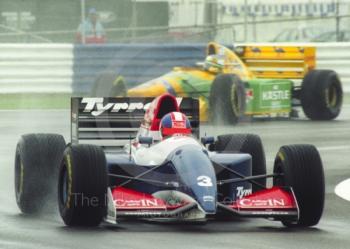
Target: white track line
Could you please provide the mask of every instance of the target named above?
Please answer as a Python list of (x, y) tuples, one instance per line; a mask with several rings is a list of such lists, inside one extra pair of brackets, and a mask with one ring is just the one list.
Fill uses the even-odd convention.
[(340, 183), (335, 187), (335, 191), (336, 195), (337, 195), (342, 198), (348, 201), (350, 201), (350, 178), (346, 180), (345, 180)]

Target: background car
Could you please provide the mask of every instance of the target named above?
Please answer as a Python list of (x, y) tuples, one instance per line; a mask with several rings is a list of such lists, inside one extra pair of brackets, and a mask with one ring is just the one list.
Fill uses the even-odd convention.
[[(238, 46), (232, 50), (213, 42), (208, 44), (206, 60), (195, 67), (175, 67), (172, 71), (137, 86), (127, 89), (127, 84), (120, 75), (109, 73), (100, 75), (96, 80), (92, 96), (115, 96), (146, 97), (150, 96), (154, 97), (164, 93), (168, 93), (178, 96), (187, 97), (187, 96), (199, 98), (200, 104), (201, 121), (208, 121), (219, 124), (235, 124), (243, 117), (298, 117), (296, 107), (301, 106), (306, 116), (313, 120), (332, 120), (339, 115), (342, 104), (342, 86), (337, 73), (331, 70), (316, 70), (315, 56), (316, 52), (314, 47), (308, 46), (301, 47), (295, 46), (266, 46), (256, 45)], [(302, 80), (301, 85), (295, 81)]]
[(313, 39), (324, 32), (325, 32), (325, 28), (317, 26), (303, 26), (301, 27), (291, 28), (285, 29), (276, 35), (271, 41), (272, 42), (302, 42), (300, 43), (309, 42), (313, 40)]
[(310, 41), (315, 42), (346, 42), (350, 41), (350, 30), (341, 30), (339, 33), (339, 37), (337, 37), (337, 33), (336, 31), (332, 31), (324, 33), (321, 34), (315, 37)]

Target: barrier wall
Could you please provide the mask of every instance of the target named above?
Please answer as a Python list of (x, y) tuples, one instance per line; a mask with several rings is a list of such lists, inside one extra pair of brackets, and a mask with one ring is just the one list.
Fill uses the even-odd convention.
[(333, 43), (331, 44), (321, 44), (317, 46), (317, 67), (320, 69), (333, 69), (339, 74), (343, 84), (344, 91), (350, 92), (350, 43)]
[(0, 44), (0, 93), (25, 93), (29, 92), (42, 93), (51, 92), (66, 93), (70, 93), (72, 90), (73, 65), (74, 61), (73, 52), (73, 45), (67, 44)]
[[(64, 93), (85, 94), (89, 93), (97, 76), (106, 71), (110, 71), (118, 75), (123, 75), (128, 85), (132, 85), (143, 82), (161, 75), (177, 65), (190, 66), (204, 59), (205, 44), (165, 44), (161, 45), (145, 44), (122, 45), (124, 44), (90, 45), (86, 46), (67, 44), (0, 44), (0, 93)], [(350, 92), (350, 43), (331, 43), (327, 44), (317, 44), (317, 67), (321, 69), (332, 69), (338, 72), (343, 83), (345, 91)]]
[(129, 87), (146, 81), (155, 78), (177, 66), (181, 65), (186, 66), (193, 66), (197, 62), (203, 60), (206, 44), (166, 44), (162, 45), (156, 44), (141, 44), (123, 45), (119, 45), (107, 45), (101, 46), (95, 45), (83, 46), (79, 45), (74, 47), (73, 54), (74, 59), (73, 72), (73, 93), (87, 93), (91, 91), (94, 82), (97, 76), (107, 71), (111, 72), (116, 75), (122, 75)]

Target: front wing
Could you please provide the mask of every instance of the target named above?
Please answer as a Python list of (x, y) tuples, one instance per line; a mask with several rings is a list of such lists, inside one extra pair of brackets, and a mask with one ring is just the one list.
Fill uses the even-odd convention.
[[(106, 221), (115, 223), (120, 218), (158, 219), (162, 219), (166, 218), (171, 219), (188, 220), (193, 219), (193, 213), (197, 214), (202, 211), (199, 205), (195, 200), (188, 199), (175, 202), (167, 201), (149, 194), (139, 192), (128, 188), (120, 187), (116, 187), (108, 193), (109, 201), (109, 209)], [(233, 202), (227, 203), (217, 202), (217, 211), (221, 210), (232, 216), (246, 217), (267, 218), (277, 220), (297, 221), (299, 218), (299, 208), (294, 194), (292, 188), (288, 187), (273, 187), (268, 189), (262, 190), (246, 196)], [(204, 216), (199, 216), (202, 220), (207, 218), (205, 213)]]

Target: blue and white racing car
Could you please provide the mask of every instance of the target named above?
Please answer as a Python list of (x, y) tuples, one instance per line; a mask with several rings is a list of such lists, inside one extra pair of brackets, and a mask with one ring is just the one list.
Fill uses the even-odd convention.
[[(206, 136), (199, 138), (199, 113), (198, 100), (190, 98), (175, 98), (167, 93), (156, 98), (72, 98), (71, 125), (71, 143), (66, 144), (62, 136), (55, 134), (31, 134), (23, 135), (17, 145), (15, 163), (15, 183), (17, 204), (23, 213), (40, 213), (50, 197), (58, 195), (59, 212), (65, 224), (69, 226), (98, 226), (102, 221), (114, 223), (127, 218), (163, 221), (190, 221), (200, 222), (225, 216), (257, 217), (280, 221), (287, 226), (312, 226), (317, 224), (322, 216), (325, 192), (323, 166), (318, 152), (313, 145), (294, 145), (282, 146), (276, 156), (273, 173), (267, 175), (264, 150), (260, 138), (251, 134), (235, 134), (221, 135), (216, 138)], [(266, 184), (267, 180), (272, 178), (272, 184)]]

